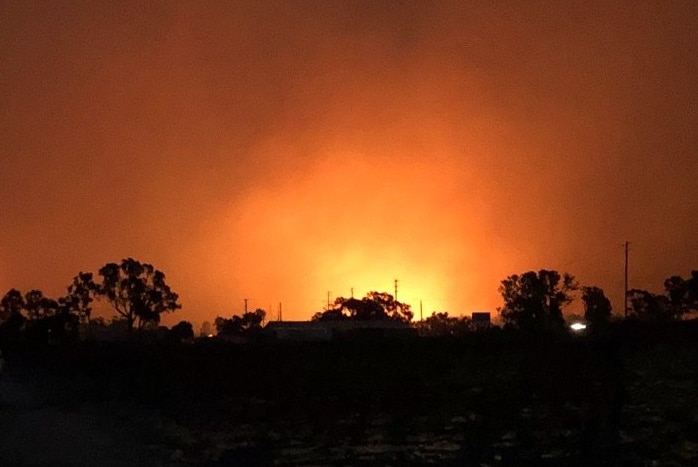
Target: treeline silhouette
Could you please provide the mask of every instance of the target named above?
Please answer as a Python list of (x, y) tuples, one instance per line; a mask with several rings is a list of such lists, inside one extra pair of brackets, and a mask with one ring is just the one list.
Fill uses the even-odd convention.
[[(172, 291), (165, 281), (165, 274), (150, 265), (128, 257), (119, 263), (108, 263), (99, 269), (97, 278), (92, 272), (80, 272), (74, 278), (65, 295), (56, 299), (45, 296), (41, 290), (35, 289), (22, 294), (18, 289), (10, 289), (0, 301), (0, 345), (13, 347), (22, 342), (33, 344), (61, 344), (76, 342), (79, 337), (79, 326), (90, 322), (94, 299), (103, 300), (111, 306), (128, 332), (159, 324), (162, 313), (174, 311), (180, 308), (177, 294)], [(102, 319), (93, 324), (105, 324)]]
[[(293, 465), (298, 446), (311, 446), (312, 459), (297, 460), (296, 465), (356, 465), (355, 458), (337, 459), (334, 446), (356, 446), (356, 457), (377, 438), (401, 449), (376, 455), (367, 465), (420, 465), (426, 457), (414, 438), (428, 433), (431, 441), (452, 447), (430, 460), (442, 465), (607, 465), (634, 465), (666, 455), (662, 445), (698, 441), (698, 431), (690, 413), (672, 408), (687, 395), (670, 388), (657, 395), (657, 383), (693, 378), (698, 332), (695, 320), (681, 320), (696, 309), (696, 271), (687, 278), (671, 277), (661, 294), (631, 292), (629, 313), (612, 314), (611, 303), (599, 287), (579, 285), (572, 275), (549, 270), (529, 271), (508, 277), (501, 282), (503, 327), (478, 328), (470, 318), (435, 312), (425, 319), (413, 323), (410, 307), (384, 292), (371, 292), (361, 299), (339, 297), (328, 309), (313, 316), (314, 323), (380, 321), (414, 327), (422, 338), (398, 339), (341, 339), (330, 342), (290, 342), (282, 345), (262, 333), (266, 312), (260, 309), (214, 320), (216, 335), (254, 345), (230, 345), (226, 339), (207, 338), (215, 330), (204, 326), (198, 340), (191, 324), (183, 320), (158, 339), (138, 338), (163, 330), (158, 326), (160, 314), (178, 309), (177, 296), (166, 285), (164, 275), (151, 266), (129, 259), (102, 267), (97, 275), (78, 273), (64, 295), (54, 301), (35, 290), (25, 294), (11, 289), (0, 302), (3, 338), (43, 344), (7, 353), (9, 370), (15, 378), (42, 379), (50, 389), (51, 403), (70, 408), (90, 404), (110, 409), (121, 404), (155, 410), (161, 418), (193, 432), (186, 441), (163, 439), (157, 442), (181, 451), (189, 464), (223, 465), (238, 454), (210, 445), (216, 437), (196, 433), (241, 433), (234, 446), (261, 447), (268, 465)], [(119, 325), (131, 339), (118, 342), (77, 339), (76, 327), (87, 322), (103, 327)], [(582, 300), (589, 339), (570, 335), (562, 311), (575, 300)], [(113, 324), (91, 317), (93, 300), (106, 300), (121, 318)], [(647, 415), (670, 418), (674, 431), (646, 437)]]
[[(80, 325), (88, 325), (92, 328), (121, 329), (127, 331), (157, 329), (162, 313), (179, 310), (178, 296), (166, 283), (164, 274), (149, 264), (125, 257), (120, 263), (106, 263), (95, 276), (92, 272), (79, 272), (73, 279), (64, 296), (54, 299), (35, 289), (22, 294), (19, 290), (10, 289), (0, 301), (0, 345), (7, 347), (19, 343), (54, 344), (74, 342), (79, 339)], [(611, 323), (625, 320), (654, 323), (678, 321), (698, 310), (698, 271), (692, 271), (689, 277), (671, 276), (664, 281), (664, 291), (658, 294), (639, 289), (630, 289), (627, 299), (628, 308), (614, 315), (610, 301), (600, 287), (580, 285), (572, 274), (543, 269), (509, 276), (500, 282), (499, 290), (504, 304), (498, 309), (504, 329), (538, 336), (568, 333), (563, 310), (578, 298), (583, 302), (584, 318), (590, 334), (607, 331)], [(423, 337), (463, 336), (484, 329), (475, 325), (469, 317), (449, 315), (448, 311), (433, 311), (430, 316), (416, 322), (410, 304), (400, 302), (387, 292), (370, 291), (363, 299), (339, 297), (326, 309), (313, 315), (310, 321), (323, 322), (346, 321), (391, 321), (408, 323)], [(229, 317), (217, 316), (213, 324), (218, 337), (244, 337), (246, 341), (261, 339), (266, 317), (266, 310), (258, 309)], [(109, 304), (116, 315), (112, 323), (91, 317), (94, 300), (101, 300)], [(189, 341), (195, 338), (193, 327), (188, 321), (181, 321), (171, 329), (170, 337), (177, 341)], [(207, 321), (198, 336), (212, 335), (211, 326)]]

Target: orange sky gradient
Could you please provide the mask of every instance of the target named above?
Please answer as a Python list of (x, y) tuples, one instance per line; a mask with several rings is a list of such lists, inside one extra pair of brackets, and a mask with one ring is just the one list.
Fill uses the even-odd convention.
[(660, 292), (664, 278), (698, 269), (698, 3), (692, 1), (486, 2), (257, 1), (70, 2), (5, 1), (0, 12), (0, 290), (37, 288), (58, 297), (79, 270), (97, 271), (103, 264), (131, 256), (163, 270), (184, 308), (163, 320), (167, 326), (185, 318), (196, 323), (241, 312), (246, 297), (250, 308), (276, 308), (282, 301), (284, 319), (307, 319), (324, 306), (327, 297), (393, 290), (393, 279), (399, 279), (399, 299), (428, 314), (436, 310), (458, 315), (499, 307), (498, 282), (510, 274), (543, 268), (571, 272), (584, 284), (604, 287), (618, 311), (623, 288), (623, 241), (631, 241), (631, 286)]

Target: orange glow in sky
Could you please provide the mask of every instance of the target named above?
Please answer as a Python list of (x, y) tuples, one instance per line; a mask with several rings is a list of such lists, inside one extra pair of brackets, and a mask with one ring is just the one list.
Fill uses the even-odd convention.
[(284, 317), (301, 319), (325, 307), (328, 291), (333, 299), (338, 296), (362, 296), (372, 290), (394, 292), (394, 279), (398, 279), (398, 299), (411, 304), (418, 317), (420, 299), (427, 314), (435, 310), (450, 310), (469, 314), (473, 309), (490, 308), (495, 304), (480, 292), (495, 258), (474, 247), (488, 240), (481, 234), (487, 232), (487, 212), (476, 202), (455, 206), (451, 204), (457, 196), (459, 171), (445, 171), (437, 180), (427, 176), (432, 168), (428, 163), (408, 162), (402, 165), (390, 164), (390, 158), (369, 158), (358, 152), (333, 150), (324, 162), (280, 184), (261, 185), (250, 192), (243, 203), (230, 206), (218, 218), (203, 226), (194, 257), (205, 257), (211, 245), (219, 246), (206, 263), (230, 282), (217, 284), (222, 293), (240, 297), (232, 306), (239, 308), (243, 298), (248, 298), (254, 307), (273, 308), (274, 316), (279, 302), (283, 303)]
[(437, 310), (456, 315), (499, 307), (498, 282), (511, 274), (544, 268), (574, 273), (582, 284), (603, 287), (618, 310), (623, 287), (623, 242), (631, 241), (631, 286), (659, 291), (665, 278), (698, 268), (696, 200), (698, 194), (698, 2), (592, 1), (572, 5), (566, 2), (368, 2), (160, 1), (146, 2), (0, 2), (0, 290), (37, 288), (58, 297), (78, 271), (97, 271), (103, 264), (131, 256), (163, 270), (184, 307), (163, 321), (170, 326), (183, 318), (197, 323), (241, 312), (245, 298), (251, 308), (272, 308), (270, 318), (282, 302), (284, 319), (308, 319), (332, 297), (364, 294), (372, 290), (392, 292), (394, 278), (399, 280), (398, 299), (410, 303), (418, 317), (420, 299), (426, 316)]

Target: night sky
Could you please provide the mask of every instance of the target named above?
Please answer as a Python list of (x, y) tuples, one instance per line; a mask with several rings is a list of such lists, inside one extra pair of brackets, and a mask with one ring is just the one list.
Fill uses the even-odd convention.
[(604, 287), (619, 312), (623, 286), (623, 242), (630, 241), (630, 286), (660, 292), (664, 278), (698, 268), (698, 1), (541, 1), (537, 2), (325, 1), (122, 1), (4, 1), (0, 5), (0, 291), (38, 288), (56, 298), (79, 270), (97, 271), (104, 264), (130, 256), (163, 270), (184, 307), (164, 324), (186, 319), (195, 323), (240, 312), (246, 297), (251, 308), (283, 305), (284, 319), (307, 319), (331, 297), (393, 290), (393, 279), (399, 279), (398, 298), (424, 310), (464, 314), (499, 307), (498, 282), (510, 274), (542, 268), (571, 272), (584, 284)]

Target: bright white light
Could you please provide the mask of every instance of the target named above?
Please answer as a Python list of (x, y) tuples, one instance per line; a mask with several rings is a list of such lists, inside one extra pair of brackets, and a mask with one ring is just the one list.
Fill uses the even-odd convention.
[(586, 325), (580, 322), (576, 322), (572, 324), (571, 323), (570, 327), (573, 331), (578, 332), (580, 332), (586, 329)]

